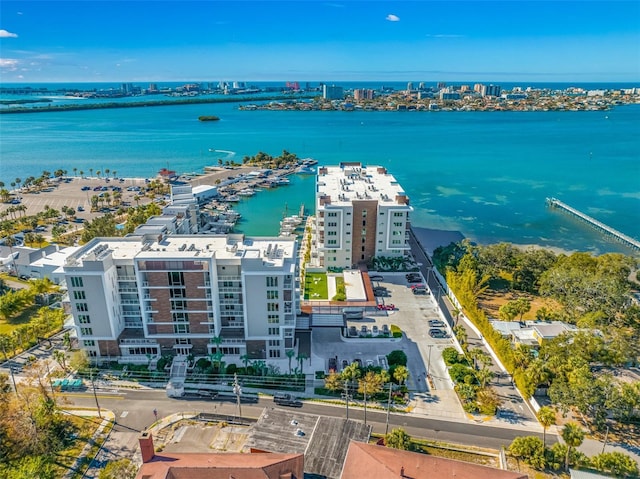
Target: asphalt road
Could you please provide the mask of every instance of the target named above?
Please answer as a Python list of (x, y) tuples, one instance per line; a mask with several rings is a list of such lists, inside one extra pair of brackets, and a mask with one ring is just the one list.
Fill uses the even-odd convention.
[[(117, 420), (115, 432), (139, 432), (150, 426), (155, 421), (154, 408), (160, 417), (183, 412), (202, 412), (226, 415), (232, 417), (238, 415), (237, 406), (231, 401), (206, 400), (185, 398), (181, 399), (172, 399), (167, 397), (164, 391), (157, 390), (131, 391), (101, 390), (96, 393), (100, 407), (114, 412)], [(508, 446), (515, 437), (526, 435), (543, 435), (525, 431), (521, 428), (497, 427), (479, 424), (418, 417), (407, 414), (392, 414), (389, 420), (389, 430), (401, 426), (412, 436), (459, 444), (498, 449), (503, 446)], [(335, 417), (346, 417), (346, 407), (309, 402), (305, 402), (302, 408), (290, 410)], [(58, 394), (58, 401), (70, 405), (95, 408), (96, 403), (92, 391), (64, 394), (64, 399)], [(373, 427), (374, 432), (385, 433), (386, 412), (368, 409), (367, 420)], [(257, 405), (242, 404), (242, 417), (259, 417), (264, 407), (273, 407), (274, 403), (269, 399), (261, 399)], [(364, 420), (364, 409), (350, 407), (349, 418), (360, 421)], [(558, 441), (556, 437), (547, 432), (547, 443)]]
[[(499, 413), (500, 418), (512, 421), (537, 421), (535, 415), (513, 384), (510, 375), (504, 372), (494, 363), (490, 368), (495, 375), (490, 384), (497, 394), (501, 402)], [(429, 287), (435, 296), (441, 308), (443, 313), (450, 325), (454, 326), (454, 318), (451, 312), (454, 307), (442, 290), (441, 286), (432, 270), (433, 266), (430, 259), (419, 244), (415, 235), (411, 229), (410, 242), (412, 253), (417, 262), (421, 264), (420, 268), (423, 275), (426, 279)], [(479, 348), (489, 355), (489, 351), (481, 337), (476, 334), (474, 330), (467, 325), (463, 319), (457, 323), (465, 328), (468, 344), (474, 348)]]

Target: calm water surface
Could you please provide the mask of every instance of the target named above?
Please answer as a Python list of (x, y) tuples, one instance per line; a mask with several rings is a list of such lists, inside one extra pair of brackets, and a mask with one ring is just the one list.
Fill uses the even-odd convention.
[[(595, 251), (627, 251), (577, 222), (545, 207), (545, 197), (554, 196), (631, 236), (640, 238), (640, 105), (624, 106), (608, 112), (299, 112), (239, 111), (236, 104), (215, 104), (9, 115), (0, 116), (0, 179), (8, 185), (12, 180), (61, 168), (68, 170), (116, 170), (119, 176), (153, 176), (164, 166), (181, 172), (201, 171), (204, 166), (217, 164), (218, 159), (237, 159), (263, 151), (277, 156), (284, 148), (303, 157), (310, 156), (327, 165), (349, 160), (387, 167), (408, 193), (415, 210), (411, 221), (421, 227), (458, 230), (477, 242), (507, 241)], [(309, 212), (313, 207), (314, 177), (293, 177), (291, 185), (263, 192), (237, 205), (244, 218), (239, 227), (248, 234), (276, 234), (281, 215), (296, 213), (303, 202)], [(220, 122), (198, 122), (197, 116), (212, 114), (222, 117)]]

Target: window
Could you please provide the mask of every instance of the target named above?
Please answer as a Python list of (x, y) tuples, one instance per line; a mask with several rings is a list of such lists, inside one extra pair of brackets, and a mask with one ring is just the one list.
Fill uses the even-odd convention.
[(269, 350), (269, 357), (272, 358), (280, 358), (281, 356), (281, 352), (278, 348), (278, 350)]
[(84, 346), (87, 347), (94, 347), (95, 345), (95, 341), (93, 340), (84, 340), (83, 343)]
[(395, 227), (402, 227), (403, 223), (399, 222), (394, 222), (393, 225)]
[(268, 343), (269, 347), (280, 347), (280, 341), (278, 340), (269, 340)]
[(337, 240), (333, 239), (332, 240), (328, 240), (327, 243), (329, 245), (337, 245)]
[(188, 334), (189, 332), (189, 325), (187, 324), (174, 324), (174, 333), (177, 334)]
[(187, 309), (187, 302), (184, 300), (173, 300), (171, 301), (172, 305), (172, 309), (177, 310), (183, 310)]
[(269, 303), (267, 303), (267, 310), (271, 312), (274, 312), (279, 311), (279, 303), (271, 302)]
[(82, 300), (86, 299), (85, 291), (81, 290), (79, 291), (73, 291), (73, 295), (74, 299), (78, 300)]
[(279, 324), (280, 320), (280, 316), (276, 314), (269, 314), (267, 318), (269, 324)]
[(366, 251), (365, 250), (365, 246), (362, 246), (361, 249), (362, 252)]
[(182, 298), (186, 297), (186, 290), (183, 288), (172, 288), (170, 291), (170, 296), (173, 298)]
[(363, 220), (362, 222), (362, 226), (365, 227), (366, 225), (366, 220)]
[(76, 303), (76, 310), (80, 312), (87, 312), (88, 310), (88, 304), (86, 303)]
[(336, 236), (337, 234), (337, 232), (335, 231), (327, 231), (327, 235), (330, 236)]
[(366, 236), (366, 230), (364, 227), (361, 232), (362, 237), (363, 236)]
[(82, 315), (78, 315), (78, 323), (81, 324), (88, 324), (90, 323), (90, 319), (89, 315), (85, 315), (81, 314)]
[(177, 271), (170, 271), (172, 272), (168, 272), (168, 279), (169, 285), (174, 286), (183, 286), (184, 284), (184, 276), (183, 272)]
[(327, 215), (329, 217), (337, 217), (337, 212), (328, 212)]
[(90, 336), (94, 333), (92, 333), (92, 328), (80, 328), (81, 335), (84, 336)]
[(279, 328), (275, 327), (270, 327), (272, 328), (268, 328), (268, 335), (273, 336), (279, 336)]
[(337, 227), (337, 222), (328, 222), (327, 225), (327, 227)]
[(367, 216), (367, 210), (362, 210), (362, 216), (363, 218)]
[(404, 217), (404, 213), (402, 212), (394, 212), (393, 216), (396, 217)]
[(277, 287), (278, 285), (278, 277), (276, 277), (268, 276), (270, 277), (266, 277), (266, 283), (267, 287)]
[(393, 231), (392, 234), (394, 236), (396, 236), (404, 234), (402, 231)]
[(366, 238), (364, 237), (361, 238), (361, 243), (364, 243), (362, 244), (366, 243)]
[(392, 242), (391, 243), (395, 245), (400, 244), (403, 242), (400, 240), (392, 240)]
[(71, 283), (72, 287), (83, 287), (83, 278), (81, 277), (71, 277)]
[(90, 349), (87, 353), (89, 357), (97, 357), (97, 351), (91, 350)]
[(267, 292), (267, 299), (271, 300), (278, 299), (278, 291), (276, 290), (270, 290), (268, 291)]
[(184, 312), (175, 312), (173, 313), (172, 314), (172, 320), (175, 322), (188, 322), (188, 313)]

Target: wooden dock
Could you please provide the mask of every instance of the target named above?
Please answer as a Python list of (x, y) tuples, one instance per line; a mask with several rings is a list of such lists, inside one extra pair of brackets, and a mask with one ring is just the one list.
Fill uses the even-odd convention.
[(610, 237), (636, 251), (640, 251), (640, 241), (637, 240), (609, 226), (578, 210), (555, 198), (547, 198), (546, 201), (548, 206), (552, 208), (557, 208), (585, 222), (606, 236)]

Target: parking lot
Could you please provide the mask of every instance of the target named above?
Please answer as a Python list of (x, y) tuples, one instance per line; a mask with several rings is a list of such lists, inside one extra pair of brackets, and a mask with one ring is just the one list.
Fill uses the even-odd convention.
[(443, 320), (430, 294), (414, 294), (403, 273), (383, 273), (382, 280), (373, 282), (374, 287), (386, 287), (386, 295), (377, 297), (379, 304), (396, 305), (394, 310), (380, 310), (373, 312), (366, 312), (362, 320), (347, 320), (347, 333), (354, 328), (359, 334), (365, 327), (370, 335), (376, 330), (380, 332), (392, 325), (398, 326), (404, 333), (402, 338), (357, 337), (344, 337), (338, 328), (315, 328), (312, 333), (312, 363), (314, 368), (327, 371), (329, 367), (329, 359), (340, 371), (345, 365), (355, 361), (359, 362), (364, 366), (371, 364), (385, 367), (386, 355), (396, 349), (402, 350), (407, 354), (410, 377), (408, 383), (409, 389), (418, 392), (429, 391), (425, 382), (427, 372), (430, 368), (433, 385), (436, 390), (452, 390), (452, 384), (448, 376), (441, 355), (443, 349), (454, 344), (450, 329), (446, 326), (438, 328), (447, 332), (447, 338), (434, 338), (429, 335), (429, 320)]

